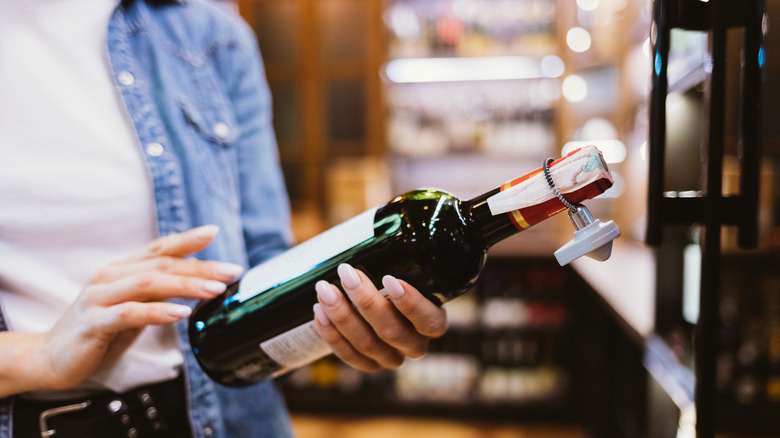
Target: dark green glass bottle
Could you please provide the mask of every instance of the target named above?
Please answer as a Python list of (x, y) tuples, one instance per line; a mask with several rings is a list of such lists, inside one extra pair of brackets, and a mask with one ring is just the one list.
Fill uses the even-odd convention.
[[(468, 201), (462, 201), (449, 193), (433, 190), (412, 191), (331, 230), (330, 238), (312, 240), (292, 249), (278, 258), (247, 272), (243, 279), (230, 285), (221, 297), (200, 303), (190, 318), (189, 333), (193, 351), (201, 366), (212, 379), (226, 386), (248, 385), (297, 367), (327, 354), (330, 350), (314, 329), (312, 307), (316, 302), (315, 282), (322, 280), (339, 285), (337, 266), (342, 263), (348, 263), (364, 272), (378, 288), (382, 287), (381, 278), (388, 274), (407, 281), (432, 301), (439, 304), (457, 297), (472, 288), (481, 272), (488, 249), (494, 244), (564, 209), (560, 201), (553, 198), (535, 206), (533, 214), (518, 222), (518, 210), (494, 215), (488, 205), (488, 199), (509, 185), (505, 185)], [(611, 186), (611, 180), (600, 181), (569, 195), (569, 201), (575, 203), (599, 194)], [(358, 239), (347, 243), (347, 248), (328, 251), (331, 242), (343, 246), (345, 239)], [(299, 264), (299, 271), (279, 272)], [(303, 252), (318, 252), (313, 258)], [(257, 275), (255, 269), (264, 270)]]

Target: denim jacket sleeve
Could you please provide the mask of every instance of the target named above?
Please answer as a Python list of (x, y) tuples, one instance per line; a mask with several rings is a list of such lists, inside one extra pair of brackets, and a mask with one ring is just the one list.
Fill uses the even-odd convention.
[(214, 60), (229, 87), (229, 95), (236, 118), (241, 131), (236, 146), (238, 157), (239, 184), (242, 189), (240, 197), (242, 222), (250, 266), (257, 265), (272, 253), (289, 246), (292, 239), (287, 227), (289, 220), (289, 208), (280, 168), (276, 142), (272, 125), (271, 97), (254, 35), (247, 27), (241, 25), (241, 48), (235, 56), (221, 56)]

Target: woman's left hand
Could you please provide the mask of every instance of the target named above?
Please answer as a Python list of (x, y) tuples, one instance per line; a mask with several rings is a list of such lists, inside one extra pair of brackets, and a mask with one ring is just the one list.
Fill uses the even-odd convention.
[(385, 276), (382, 281), (384, 287), (380, 290), (361, 272), (346, 264), (338, 266), (341, 285), (349, 300), (345, 298), (340, 289), (332, 284), (322, 281), (316, 284), (318, 303), (314, 307), (316, 324), (322, 337), (330, 344), (336, 356), (356, 369), (371, 372), (384, 368), (393, 369), (398, 368), (406, 357), (418, 358), (427, 352), (429, 338), (441, 337), (447, 329), (446, 311), (424, 297), (419, 291), (409, 284), (390, 276)]

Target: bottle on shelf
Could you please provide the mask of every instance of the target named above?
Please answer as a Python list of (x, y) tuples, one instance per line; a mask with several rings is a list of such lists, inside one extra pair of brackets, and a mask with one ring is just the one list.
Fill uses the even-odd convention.
[[(416, 84), (387, 84), (386, 90), (389, 104), (387, 141), (390, 151), (399, 156), (412, 158), (438, 156), (448, 153), (476, 153), (505, 158), (543, 159), (556, 143), (554, 125), (554, 110), (558, 97), (556, 93), (557, 80), (549, 78), (514, 80), (509, 87), (506, 81), (476, 81), (465, 84), (461, 82), (451, 82)], [(517, 142), (518, 137), (523, 139), (522, 145)]]
[[(494, 244), (567, 209), (552, 190), (542, 167), (470, 200), (460, 200), (451, 194), (435, 190), (420, 190), (409, 192), (327, 231), (248, 271), (219, 297), (200, 303), (190, 318), (189, 335), (194, 354), (204, 371), (218, 383), (229, 386), (243, 386), (276, 376), (311, 362), (330, 353), (329, 345), (319, 336), (313, 321), (312, 306), (317, 302), (314, 284), (321, 280), (338, 284), (337, 266), (346, 262), (361, 270), (380, 288), (382, 275), (391, 275), (409, 282), (434, 303), (441, 304), (462, 295), (474, 285), (482, 269), (488, 249)], [(612, 178), (598, 148), (588, 146), (549, 163), (549, 175), (568, 203), (576, 204), (599, 195), (612, 186)]]
[(387, 2), (385, 17), (389, 38), (389, 53), (391, 58), (408, 57), (481, 56), (498, 56), (522, 53), (546, 53), (555, 48), (555, 38), (556, 0), (511, 0), (425, 1), (393, 1)]

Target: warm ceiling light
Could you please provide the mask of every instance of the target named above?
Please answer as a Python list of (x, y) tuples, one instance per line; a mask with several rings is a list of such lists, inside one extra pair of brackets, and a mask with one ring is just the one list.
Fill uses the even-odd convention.
[(438, 82), (475, 81), (482, 80), (498, 80), (533, 79), (545, 77), (542, 72), (539, 62), (531, 58), (515, 56), (506, 56), (504, 57), (444, 58), (420, 58), (396, 59), (387, 63), (385, 69), (385, 75), (388, 80), (397, 83)]
[(588, 90), (587, 84), (582, 77), (576, 75), (572, 75), (565, 78), (562, 85), (562, 92), (565, 99), (574, 103), (581, 102), (587, 96)]
[(566, 39), (567, 44), (570, 49), (575, 52), (580, 53), (587, 51), (591, 46), (592, 41), (589, 32), (585, 29), (581, 27), (573, 27), (567, 32)]
[(598, 8), (600, 1), (598, 0), (577, 0), (576, 2), (579, 8), (585, 11), (592, 11)]

